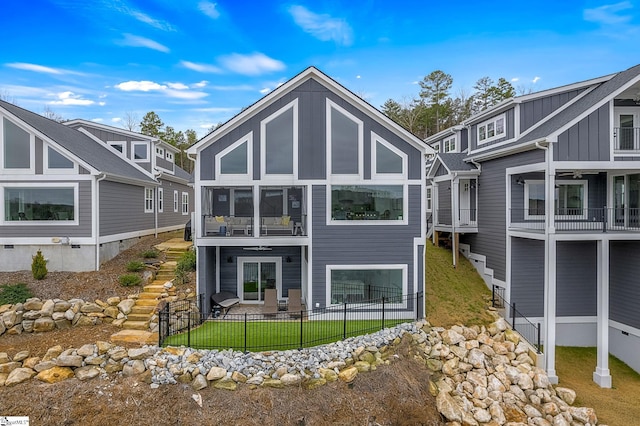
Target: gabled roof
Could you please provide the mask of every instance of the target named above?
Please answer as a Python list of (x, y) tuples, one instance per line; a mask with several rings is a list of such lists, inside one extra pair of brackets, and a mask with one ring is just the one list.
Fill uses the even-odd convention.
[(44, 138), (57, 144), (86, 163), (97, 171), (105, 173), (109, 176), (149, 183), (156, 183), (154, 179), (148, 174), (131, 165), (116, 154), (108, 149), (106, 145), (99, 144), (81, 132), (27, 110), (0, 100), (0, 107), (12, 116), (26, 124), (37, 134), (41, 134)]
[(437, 153), (427, 173), (427, 178), (433, 178), (440, 165), (446, 168), (449, 174), (457, 172), (479, 172), (479, 169), (474, 164), (464, 161), (467, 156), (467, 153)]
[(442, 139), (447, 136), (454, 134), (459, 131), (464, 129), (464, 126), (460, 125), (455, 125), (430, 136), (423, 140), (425, 143), (430, 144), (438, 141)]
[(380, 122), (388, 129), (409, 142), (417, 149), (425, 153), (433, 153), (433, 149), (424, 144), (422, 140), (389, 118), (376, 108), (316, 68), (312, 65), (253, 104), (204, 137), (186, 151), (192, 155), (203, 149), (223, 136), (247, 118), (252, 116), (286, 93), (308, 80), (312, 78), (319, 82), (348, 100), (355, 106)]

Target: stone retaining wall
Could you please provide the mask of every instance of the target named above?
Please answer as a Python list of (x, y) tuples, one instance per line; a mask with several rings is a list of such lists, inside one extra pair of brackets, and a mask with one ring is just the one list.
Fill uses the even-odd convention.
[(188, 383), (197, 391), (209, 386), (234, 391), (238, 386), (269, 387), (301, 386), (310, 389), (337, 380), (352, 382), (358, 374), (376, 369), (380, 365), (391, 362), (395, 349), (403, 339), (408, 339), (411, 355), (434, 373), (431, 386), (439, 411), (449, 421), (448, 426), (475, 425), (589, 426), (598, 424), (594, 410), (586, 407), (574, 407), (575, 391), (552, 387), (545, 372), (535, 366), (529, 354), (529, 347), (518, 334), (510, 330), (504, 320), (499, 319), (488, 327), (469, 327), (455, 326), (449, 329), (431, 327), (426, 321), (404, 324), (369, 335), (356, 337), (320, 347), (279, 352), (247, 353), (229, 350), (223, 351), (196, 350), (188, 348), (160, 348), (152, 346), (128, 350), (106, 342), (100, 342), (66, 350), (59, 346), (51, 348), (43, 358), (31, 357), (27, 350), (11, 356), (0, 352), (0, 386), (13, 386), (34, 377), (49, 384), (75, 377), (82, 381), (101, 375), (118, 374), (137, 377), (154, 388), (167, 384)]

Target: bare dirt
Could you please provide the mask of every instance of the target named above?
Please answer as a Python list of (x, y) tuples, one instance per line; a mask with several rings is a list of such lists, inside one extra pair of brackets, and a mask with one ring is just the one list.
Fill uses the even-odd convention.
[[(402, 345), (392, 363), (369, 373), (360, 373), (352, 383), (334, 382), (313, 390), (296, 387), (281, 389), (259, 388), (254, 390), (243, 384), (235, 391), (218, 390), (211, 387), (195, 392), (188, 384), (166, 385), (154, 390), (134, 377), (126, 378), (116, 375), (83, 382), (73, 379), (55, 384), (46, 384), (35, 379), (12, 387), (0, 387), (0, 416), (29, 416), (31, 425), (90, 425), (97, 424), (120, 425), (126, 424), (145, 425), (410, 425), (440, 426), (444, 424), (435, 406), (435, 400), (429, 392), (429, 372), (409, 352), (407, 345)], [(53, 298), (94, 300), (127, 295), (139, 290), (120, 286), (116, 278), (125, 272), (125, 266), (131, 260), (139, 260), (140, 253), (175, 235), (164, 234), (159, 238), (145, 237), (135, 246), (103, 265), (100, 271), (83, 273), (49, 273), (43, 281), (33, 280), (30, 271), (0, 274), (0, 284), (24, 282), (41, 299)], [(101, 340), (107, 341), (119, 328), (104, 324), (98, 326), (75, 328), (46, 333), (0, 336), (0, 352), (7, 352), (11, 357), (21, 350), (29, 350), (32, 356), (43, 356), (50, 347), (60, 344), (66, 349)], [(202, 398), (202, 407), (193, 399), (194, 394)]]

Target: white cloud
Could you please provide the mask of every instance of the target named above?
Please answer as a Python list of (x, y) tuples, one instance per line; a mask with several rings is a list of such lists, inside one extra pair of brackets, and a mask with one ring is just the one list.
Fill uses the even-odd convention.
[(104, 121), (102, 118), (94, 118), (89, 121), (100, 123)]
[(247, 55), (238, 54), (236, 53), (224, 56), (219, 58), (220, 62), (228, 69), (237, 73), (245, 75), (258, 75), (270, 72), (283, 70), (285, 67), (284, 63), (278, 60), (270, 58), (263, 54), (258, 52)]
[(169, 48), (153, 40), (143, 37), (126, 33), (122, 35), (124, 35), (124, 39), (116, 41), (116, 43), (124, 46), (137, 47), (143, 47), (155, 50), (166, 53), (167, 53), (171, 50)]
[(120, 83), (115, 85), (114, 87), (120, 90), (125, 91), (140, 91), (147, 92), (157, 90), (163, 90), (168, 87), (151, 81), (144, 80), (142, 81), (129, 81)]
[(517, 77), (512, 78), (510, 81), (513, 82), (518, 82), (519, 80), (519, 78)]
[(180, 61), (180, 65), (186, 68), (190, 69), (194, 71), (206, 73), (219, 73), (223, 70), (213, 65), (204, 64), (200, 64), (188, 61)]
[(253, 86), (247, 85), (235, 85), (225, 86), (215, 85), (210, 87), (211, 89), (219, 91), (251, 91), (255, 90)]
[(192, 88), (202, 88), (206, 87), (209, 82), (205, 80), (203, 80), (197, 83), (194, 83), (189, 86)]
[(207, 107), (205, 108), (193, 108), (192, 111), (200, 112), (213, 113), (233, 113), (237, 112), (240, 108), (222, 107)]
[(585, 9), (583, 12), (583, 18), (587, 21), (597, 23), (601, 25), (618, 25), (628, 23), (632, 18), (631, 14), (624, 15), (621, 12), (633, 9), (633, 4), (629, 1), (625, 1), (617, 3), (605, 5), (589, 9)]
[(204, 123), (199, 125), (199, 128), (205, 129), (209, 129), (215, 125), (214, 123)]
[(190, 87), (182, 83), (172, 83), (168, 82), (167, 85), (169, 88), (177, 90), (185, 90), (189, 88)]
[(532, 79), (532, 83), (534, 83), (534, 84), (538, 82), (541, 78), (542, 77), (537, 76)]
[(202, 98), (208, 96), (208, 94), (204, 92), (192, 91), (186, 91), (180, 90), (168, 89), (164, 91), (169, 97), (181, 99), (193, 100)]
[(42, 73), (53, 74), (63, 74), (62, 71), (57, 69), (40, 65), (27, 63), (8, 63), (4, 65), (12, 68), (30, 71)]
[(352, 44), (353, 40), (353, 31), (349, 24), (344, 19), (334, 18), (327, 14), (317, 14), (300, 5), (293, 5), (288, 10), (297, 25), (301, 27), (304, 31), (310, 34), (316, 38), (323, 41), (328, 41), (332, 40), (338, 44), (348, 46)]
[(269, 88), (264, 88), (259, 91), (263, 95), (268, 93), (272, 90)]
[(103, 106), (107, 105), (106, 104), (106, 102), (102, 101), (98, 103), (98, 105)]
[(150, 25), (155, 28), (166, 31), (176, 31), (174, 27), (169, 23), (165, 21), (158, 20), (151, 17), (144, 13), (137, 11), (130, 11), (131, 16), (132, 16), (139, 21)]
[(82, 99), (81, 95), (77, 95), (70, 91), (66, 91), (55, 94), (58, 99), (54, 101), (49, 102), (49, 104), (54, 105), (61, 105), (68, 106), (66, 105), (81, 106), (88, 106), (94, 104), (95, 102), (91, 100), (86, 99)]
[(111, 122), (116, 123), (118, 123), (122, 121), (122, 118), (118, 117), (115, 117), (111, 119)]
[(220, 14), (220, 13), (217, 9), (217, 5), (216, 3), (212, 3), (208, 1), (201, 1), (198, 5), (198, 9), (207, 16), (213, 19), (215, 19), (219, 18)]

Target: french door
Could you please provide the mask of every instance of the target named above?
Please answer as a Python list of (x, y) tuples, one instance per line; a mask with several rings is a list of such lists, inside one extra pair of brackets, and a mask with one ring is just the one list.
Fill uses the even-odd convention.
[(281, 294), (282, 259), (278, 257), (238, 257), (238, 293), (243, 302), (256, 303), (264, 301), (264, 295), (265, 289), (276, 289), (279, 298)]

